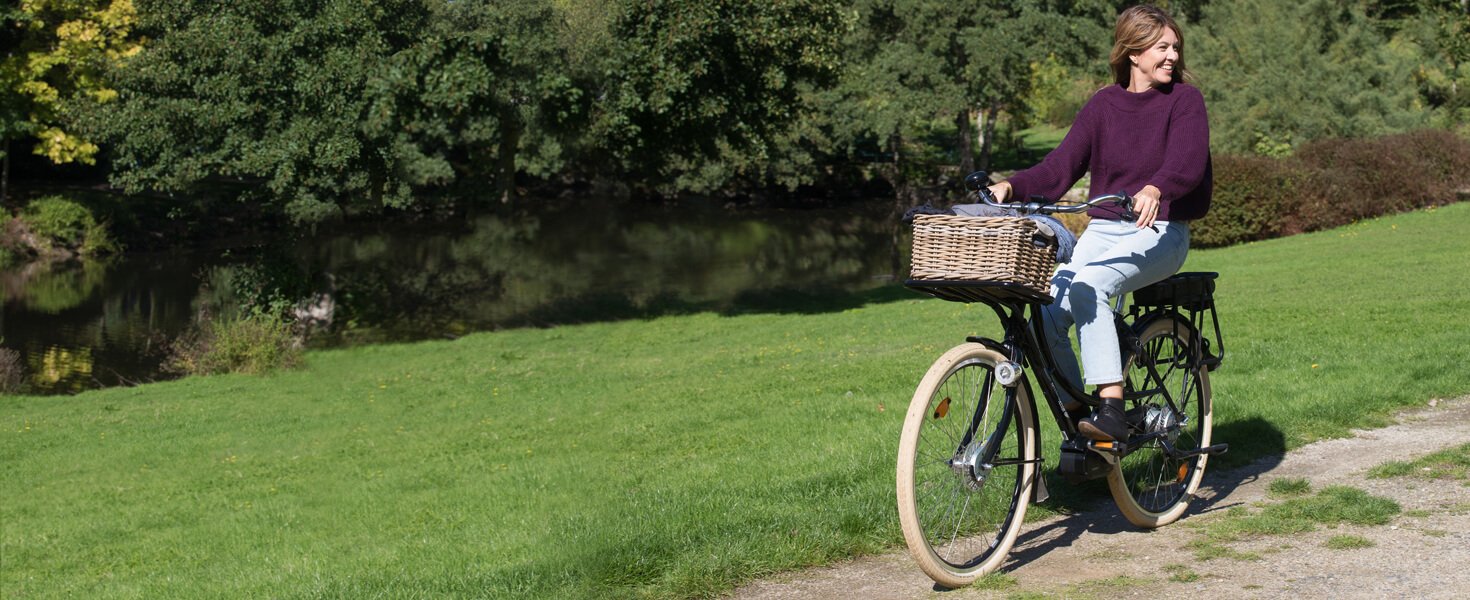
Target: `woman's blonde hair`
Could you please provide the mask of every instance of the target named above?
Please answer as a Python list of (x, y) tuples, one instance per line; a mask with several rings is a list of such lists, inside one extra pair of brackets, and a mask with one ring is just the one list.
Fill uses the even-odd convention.
[(1186, 69), (1182, 50), (1184, 42), (1182, 33), (1175, 21), (1164, 11), (1158, 7), (1146, 5), (1138, 5), (1127, 9), (1120, 14), (1115, 25), (1115, 41), (1110, 57), (1110, 63), (1115, 82), (1125, 87), (1129, 85), (1131, 76), (1131, 66), (1130, 55), (1148, 49), (1162, 36), (1165, 27), (1172, 29), (1179, 40), (1181, 50), (1178, 59), (1174, 60), (1173, 81), (1194, 82), (1194, 76)]

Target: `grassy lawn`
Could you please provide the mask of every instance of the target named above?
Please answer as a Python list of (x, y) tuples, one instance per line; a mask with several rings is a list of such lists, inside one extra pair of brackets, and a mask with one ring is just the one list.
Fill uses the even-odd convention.
[[(708, 314), (473, 335), (458, 340), (311, 353), (304, 370), (267, 377), (210, 377), (62, 397), (0, 397), (0, 596), (7, 598), (95, 597), (704, 597), (762, 575), (901, 545), (891, 488), (898, 431), (912, 388), (934, 357), (966, 336), (996, 331), (987, 310), (884, 289), (845, 310), (731, 315)], [(1217, 438), (1233, 446), (1211, 465), (1239, 464), (1356, 427), (1382, 424), (1395, 408), (1470, 391), (1470, 285), (1462, 278), (1470, 259), (1470, 203), (1376, 220), (1317, 234), (1194, 253), (1185, 269), (1222, 271), (1219, 298), (1228, 355), (1215, 374)]]

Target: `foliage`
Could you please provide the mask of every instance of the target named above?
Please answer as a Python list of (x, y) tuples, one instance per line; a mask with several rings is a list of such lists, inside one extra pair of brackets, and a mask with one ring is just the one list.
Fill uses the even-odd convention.
[(1070, 126), (1081, 109), (1094, 93), (1109, 82), (1093, 73), (1081, 72), (1063, 62), (1052, 52), (1043, 60), (1030, 62), (1030, 90), (1023, 96), (1024, 112), (1020, 115), (1025, 123), (1065, 128)]
[(88, 256), (117, 253), (120, 249), (109, 233), (106, 224), (98, 221), (87, 207), (76, 201), (63, 196), (52, 195), (32, 200), (22, 212), (21, 218), (29, 231), (45, 248), (40, 248), (43, 252), (48, 249), (60, 249)]
[[(845, 67), (839, 84), (827, 94), (828, 110), (844, 117), (833, 124), (834, 141), (852, 148), (885, 154), (890, 165), (884, 175), (903, 194), (907, 180), (904, 163), (924, 154), (920, 141), (936, 132), (954, 132), (937, 145), (947, 154), (947, 164), (987, 166), (996, 120), (1002, 109), (1019, 115), (1032, 78), (1028, 77), (1031, 64), (1051, 57), (1067, 64), (1082, 64), (1100, 55), (1105, 34), (1096, 15), (1083, 16), (1053, 11), (1043, 2), (978, 2), (966, 4), (931, 0), (860, 0), (853, 5), (858, 21), (844, 41)], [(976, 114), (984, 114), (984, 128), (977, 132), (970, 127)], [(972, 155), (977, 133), (981, 149), (978, 164)]]
[(121, 101), (95, 113), (88, 123), (118, 153), (113, 180), (131, 190), (186, 191), (215, 180), (234, 181), (302, 223), (320, 221), (340, 212), (412, 207), (433, 201), (423, 193), (460, 187), (469, 194), (489, 182), (502, 202), (517, 195), (516, 174), (549, 178), (568, 168), (569, 156), (581, 164), (628, 170), (656, 182), (667, 181), (718, 156), (759, 156), (794, 116), (801, 83), (831, 71), (836, 59), (823, 42), (834, 35), (837, 6), (814, 0), (787, 3), (621, 2), (609, 18), (592, 17), (591, 2), (458, 3), (441, 0), (406, 0), (368, 5), (344, 0), (319, 0), (276, 7), (205, 2), (142, 3), (143, 30), (158, 37), (137, 59), (115, 73)]
[[(138, 0), (139, 24), (118, 29), (120, 39), (148, 37), (148, 48), (126, 63), (115, 61), (107, 76), (120, 101), (77, 107), (74, 122), (110, 147), (112, 180), (132, 191), (196, 192), (226, 183), (242, 198), (306, 224), (348, 214), (401, 210), (461, 211), (474, 202), (511, 202), (529, 188), (597, 181), (632, 193), (734, 196), (771, 190), (914, 194), (953, 189), (944, 179), (1001, 155), (1021, 164), (1035, 160), (1019, 151), (1013, 132), (1039, 124), (1064, 126), (1107, 76), (1108, 31), (1123, 2), (1110, 0), (1026, 1), (854, 0), (718, 3), (689, 0), (533, 0), (505, 3), (399, 0), (383, 3), (318, 0), (264, 6), (184, 0)], [(1375, 136), (1429, 127), (1470, 128), (1470, 54), (1464, 10), (1452, 0), (1281, 3), (1259, 0), (1224, 3), (1183, 0), (1163, 3), (1185, 23), (1190, 56), (1210, 105), (1215, 153), (1287, 156), (1312, 139)], [(877, 179), (887, 186), (851, 192)]]
[(214, 320), (176, 342), (170, 356), (170, 367), (178, 372), (193, 375), (209, 375), (227, 373), (261, 374), (281, 369), (295, 368), (302, 363), (302, 350), (289, 322), (282, 318), (264, 313), (257, 313)]
[(1277, 237), (1285, 233), (1287, 213), (1293, 205), (1300, 187), (1299, 174), (1292, 169), (1292, 163), (1287, 160), (1258, 156), (1242, 156), (1226, 155), (1213, 158), (1214, 189), (1211, 207), (1207, 216), (1191, 224), (1191, 244), (1200, 247), (1214, 247)]
[(137, 19), (132, 0), (24, 0), (0, 10), (0, 39), (7, 49), (0, 61), (0, 139), (7, 143), (30, 136), (36, 140), (34, 151), (57, 164), (77, 161), (91, 165), (99, 147), (64, 123), (67, 112), (92, 110), (94, 104), (110, 102), (118, 95), (105, 80), (105, 70), (117, 66), (140, 50), (141, 42), (133, 31)]
[(430, 18), (422, 3), (405, 0), (369, 4), (339, 0), (293, 3), (140, 2), (140, 30), (157, 39), (115, 75), (120, 100), (91, 114), (87, 125), (116, 152), (113, 180), (129, 190), (187, 191), (203, 181), (218, 180), (238, 182), (298, 220), (315, 222), (336, 213), (340, 203), (369, 206), (402, 205), (410, 201), (384, 152), (392, 146), (363, 132), (373, 100), (366, 94), (369, 77), (383, 71), (387, 57), (416, 41)]
[(34, 251), (28, 241), (29, 233), (23, 220), (17, 217), (10, 216), (7, 212), (0, 212), (0, 270), (21, 261)]
[[(820, 84), (832, 78), (839, 66), (838, 38), (844, 27), (839, 4), (825, 0), (714, 3), (695, 0), (623, 1), (610, 27), (613, 41), (605, 79), (599, 87), (598, 113), (594, 125), (597, 146), (616, 159), (620, 167), (661, 183), (674, 181), (685, 188), (712, 189), (735, 175), (749, 174), (759, 182), (766, 158), (794, 120), (811, 111), (810, 97), (803, 92), (805, 84)], [(729, 168), (711, 171), (706, 168), (713, 161), (727, 161)]]
[(1220, 246), (1330, 228), (1375, 216), (1453, 202), (1470, 184), (1470, 174), (1463, 166), (1470, 163), (1470, 141), (1444, 131), (1429, 130), (1364, 140), (1319, 140), (1306, 144), (1292, 156), (1282, 159), (1228, 155), (1216, 158), (1214, 196), (1210, 214), (1192, 225), (1192, 241), (1199, 246)]
[(1267, 0), (1209, 3), (1194, 36), (1191, 64), (1198, 72), (1209, 107), (1212, 149), (1217, 153), (1284, 155), (1303, 143), (1320, 138), (1355, 138), (1402, 132), (1430, 125), (1431, 119), (1416, 91), (1414, 74), (1421, 55), (1409, 40), (1385, 37), (1359, 4), (1317, 0), (1289, 4)]
[(548, 177), (563, 166), (563, 139), (588, 117), (587, 85), (568, 64), (568, 54), (556, 35), (560, 13), (546, 2), (492, 3), (433, 3), (426, 30), (407, 46), (386, 58), (383, 73), (368, 74), (367, 95), (373, 99), (364, 133), (374, 140), (380, 140), (398, 181), (394, 196), (399, 204), (411, 203), (414, 188), (448, 184), (461, 177), (489, 176), (496, 185), (502, 203), (514, 196), (516, 172)]

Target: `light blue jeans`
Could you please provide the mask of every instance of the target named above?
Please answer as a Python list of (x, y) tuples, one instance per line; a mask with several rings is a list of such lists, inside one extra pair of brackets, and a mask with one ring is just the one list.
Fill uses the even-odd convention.
[(1190, 244), (1187, 223), (1157, 221), (1152, 228), (1139, 229), (1133, 222), (1093, 219), (1080, 238), (1069, 263), (1059, 267), (1051, 282), (1051, 291), (1055, 301), (1044, 308), (1048, 345), (1062, 375), (1077, 385), (1079, 377), (1077, 362), (1068, 337), (1069, 328), (1076, 323), (1086, 385), (1102, 385), (1120, 382), (1123, 378), (1119, 344), (1109, 299), (1174, 275), (1183, 264)]

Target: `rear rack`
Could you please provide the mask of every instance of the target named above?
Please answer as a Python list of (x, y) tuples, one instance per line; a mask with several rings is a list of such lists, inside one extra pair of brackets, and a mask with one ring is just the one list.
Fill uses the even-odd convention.
[[(1202, 364), (1210, 371), (1216, 370), (1221, 363), (1225, 354), (1223, 340), (1213, 298), (1218, 272), (1184, 272), (1132, 292), (1132, 303), (1130, 314), (1135, 319), (1142, 314), (1156, 310), (1187, 312), (1191, 324), (1200, 335), (1202, 344)], [(1213, 331), (1213, 339), (1206, 338), (1206, 316)]]

